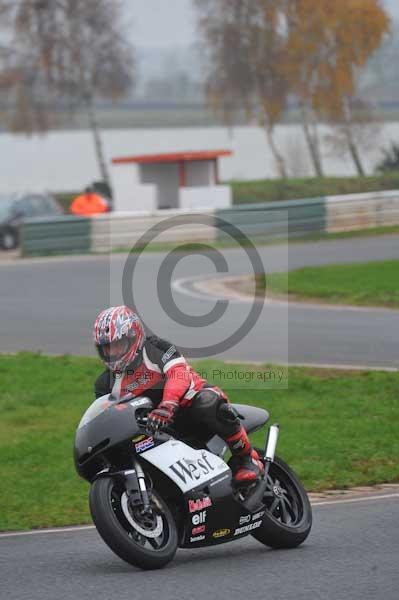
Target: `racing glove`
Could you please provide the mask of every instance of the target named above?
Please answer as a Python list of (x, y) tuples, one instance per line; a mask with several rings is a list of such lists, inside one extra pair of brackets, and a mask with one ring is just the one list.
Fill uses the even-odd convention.
[(164, 427), (172, 424), (174, 419), (175, 413), (179, 405), (179, 402), (169, 401), (162, 401), (159, 406), (150, 412), (148, 416), (147, 427), (148, 431), (155, 432)]

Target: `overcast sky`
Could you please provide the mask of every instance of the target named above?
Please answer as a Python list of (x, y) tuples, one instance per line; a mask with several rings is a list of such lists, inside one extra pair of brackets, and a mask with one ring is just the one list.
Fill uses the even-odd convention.
[(129, 17), (132, 22), (132, 27), (134, 38), (134, 43), (138, 46), (164, 46), (180, 44), (184, 45), (188, 45), (194, 42), (195, 36), (195, 17), (192, 0), (130, 0), (129, 13)]
[[(133, 40), (136, 46), (166, 46), (179, 44), (188, 45), (195, 41), (195, 13), (192, 0), (129, 0), (129, 6), (127, 10), (127, 17), (132, 23)], [(383, 0), (384, 6), (399, 20), (399, 0)]]

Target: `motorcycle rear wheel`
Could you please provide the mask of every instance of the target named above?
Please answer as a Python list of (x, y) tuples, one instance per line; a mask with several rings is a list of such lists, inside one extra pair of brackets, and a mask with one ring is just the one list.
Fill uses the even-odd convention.
[[(268, 479), (269, 485), (263, 499), (266, 510), (262, 520), (262, 525), (253, 532), (252, 536), (263, 544), (273, 548), (295, 548), (304, 542), (310, 533), (312, 522), (312, 512), (307, 493), (303, 486), (294, 472), (282, 459), (276, 456), (274, 461), (270, 466)], [(263, 451), (258, 450), (261, 456)]]
[(91, 486), (89, 500), (91, 514), (95, 525), (101, 537), (114, 553), (127, 563), (143, 569), (160, 569), (173, 559), (178, 545), (178, 537), (175, 521), (166, 503), (158, 493), (153, 489), (151, 498), (152, 516), (141, 515), (139, 510), (130, 508), (126, 493), (119, 481), (110, 477), (97, 479)]

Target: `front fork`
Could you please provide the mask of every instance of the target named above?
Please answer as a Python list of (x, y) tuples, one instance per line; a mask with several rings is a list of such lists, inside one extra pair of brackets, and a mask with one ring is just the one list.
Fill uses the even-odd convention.
[(129, 503), (132, 508), (142, 507), (140, 512), (150, 514), (152, 511), (150, 502), (150, 498), (145, 479), (145, 474), (139, 461), (135, 458), (133, 458), (132, 468), (126, 470), (116, 471), (112, 471), (108, 468), (102, 470), (96, 475), (96, 479), (112, 477), (119, 480), (125, 488)]
[(150, 500), (145, 480), (145, 474), (139, 461), (134, 458), (133, 461), (133, 469), (126, 470), (123, 473), (125, 479), (126, 491), (130, 502), (132, 506), (142, 505), (142, 513), (151, 513), (151, 507)]

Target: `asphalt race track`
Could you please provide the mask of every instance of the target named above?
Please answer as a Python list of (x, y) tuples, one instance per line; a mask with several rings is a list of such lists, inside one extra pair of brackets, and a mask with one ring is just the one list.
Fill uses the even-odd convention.
[(246, 597), (255, 600), (274, 599), (289, 600), (397, 600), (399, 584), (398, 552), (399, 544), (399, 498), (391, 498), (350, 503), (340, 502), (313, 508), (314, 524), (308, 540), (298, 549), (277, 551), (269, 549), (250, 537), (218, 547), (193, 551), (180, 549), (172, 563), (160, 571), (143, 572), (124, 563), (108, 549), (93, 529), (51, 534), (39, 533), (14, 537), (0, 537), (0, 575), (1, 597), (10, 600), (109, 600), (113, 598), (120, 600), (171, 600), (193, 598), (197, 600), (241, 600)]
[[(53, 353), (93, 354), (91, 331), (93, 321), (100, 308), (122, 302), (121, 283), (126, 256), (115, 254), (107, 256), (68, 257), (19, 261), (1, 261), (0, 329), (1, 351), (36, 350)], [(222, 347), (215, 353), (223, 358), (250, 361), (268, 361), (293, 363), (398, 367), (399, 311), (368, 308), (357, 310), (316, 306), (287, 305), (275, 306), (265, 304), (258, 321), (241, 341), (228, 348)], [(216, 324), (205, 327), (178, 325), (158, 301), (157, 280), (161, 294), (170, 287), (170, 278), (160, 266), (166, 254), (148, 252), (139, 258), (133, 281), (135, 306), (152, 330), (186, 348), (187, 356), (194, 355), (189, 349), (223, 341), (234, 332), (250, 307), (249, 303), (230, 302), (225, 314)], [(399, 258), (399, 236), (386, 236), (305, 243), (294, 243), (258, 248), (266, 272), (290, 269), (307, 265), (354, 262)], [(191, 318), (207, 314), (215, 305), (215, 298), (202, 296), (194, 292), (188, 279), (203, 279), (219, 276), (209, 257), (192, 256), (182, 258), (173, 272), (172, 294), (179, 309)], [(252, 267), (242, 249), (223, 250), (227, 269), (221, 276), (251, 273)]]
[[(399, 497), (325, 503), (313, 507), (314, 523), (310, 537), (301, 548), (287, 551), (269, 550), (251, 537), (222, 546), (194, 551), (180, 550), (171, 564), (161, 571), (142, 572), (124, 563), (107, 548), (93, 528), (77, 529), (52, 533), (0, 534), (0, 597), (9, 600), (56, 600), (162, 599), (231, 600), (280, 598), (284, 600), (397, 600), (399, 585)], [(0, 266), (0, 329), (1, 351), (36, 350), (53, 353), (93, 354), (90, 328), (99, 309), (122, 300), (120, 277), (126, 257), (115, 254), (110, 257), (84, 257), (2, 262)], [(306, 363), (398, 367), (399, 311), (341, 308), (265, 305), (262, 309), (259, 319), (242, 341), (218, 354), (229, 359)], [(158, 301), (157, 282), (161, 292), (170, 285), (170, 280), (159, 267), (165, 255), (148, 253), (140, 258), (134, 280), (136, 306), (152, 329), (180, 344), (195, 347), (222, 340), (232, 332), (248, 308), (247, 303), (231, 302), (217, 325), (202, 328), (177, 325)], [(272, 246), (259, 249), (266, 272), (308, 265), (399, 258), (399, 236), (387, 236), (313, 243)], [(198, 294), (191, 283), (193, 279), (206, 279), (217, 275), (208, 257), (184, 257), (173, 272), (173, 297), (181, 311), (194, 317), (204, 315), (215, 305), (215, 298)], [(250, 267), (242, 250), (227, 250), (222, 252), (229, 270), (221, 275), (249, 273)]]

